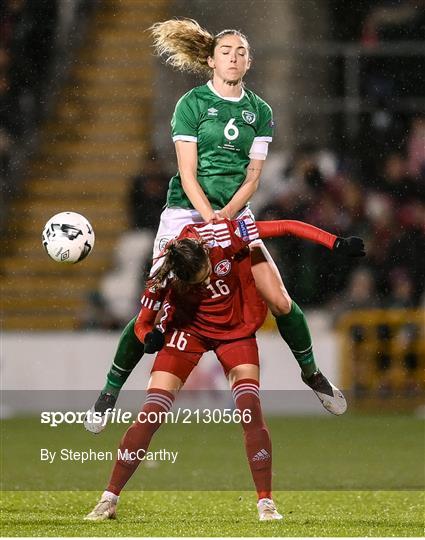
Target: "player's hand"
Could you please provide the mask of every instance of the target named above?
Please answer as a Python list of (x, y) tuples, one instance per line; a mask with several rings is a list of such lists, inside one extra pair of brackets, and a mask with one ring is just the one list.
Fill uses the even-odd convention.
[(212, 210), (208, 215), (203, 216), (205, 222), (207, 223), (211, 223), (219, 220), (220, 219), (221, 219), (219, 215), (218, 215), (216, 211)]
[(216, 213), (220, 219), (226, 219), (231, 220), (232, 218), (231, 213), (230, 215), (229, 209), (225, 209), (227, 208), (225, 207), (218, 211), (216, 211)]
[(225, 219), (229, 219), (222, 210), (218, 210), (213, 213), (208, 221), (205, 222), (210, 223), (211, 223), (219, 221)]
[(336, 253), (346, 256), (351, 257), (362, 257), (366, 255), (364, 243), (362, 239), (358, 237), (348, 237), (346, 238), (338, 237), (335, 242), (333, 249)]
[(156, 328), (154, 330), (146, 334), (144, 344), (144, 352), (150, 354), (160, 351), (163, 347), (165, 343), (165, 338), (163, 333)]

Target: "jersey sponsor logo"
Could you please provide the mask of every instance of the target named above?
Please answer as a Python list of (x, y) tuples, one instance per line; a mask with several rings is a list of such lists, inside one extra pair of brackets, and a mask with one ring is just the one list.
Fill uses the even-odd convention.
[(208, 116), (217, 116), (218, 110), (213, 107), (212, 107), (208, 109)]
[(242, 117), (245, 122), (249, 124), (253, 124), (255, 122), (256, 118), (256, 117), (255, 113), (248, 111), (244, 110), (243, 112), (242, 110)]
[(239, 235), (242, 239), (245, 242), (249, 240), (249, 234), (246, 222), (243, 220), (238, 220), (238, 229), (236, 232), (236, 233), (239, 231), (238, 237)]
[(231, 267), (231, 263), (228, 259), (224, 259), (216, 264), (214, 268), (214, 271), (216, 275), (221, 276), (225, 276), (230, 273)]

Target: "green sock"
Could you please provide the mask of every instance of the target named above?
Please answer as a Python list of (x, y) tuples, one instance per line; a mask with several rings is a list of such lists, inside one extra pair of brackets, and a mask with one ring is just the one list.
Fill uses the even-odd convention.
[(304, 376), (308, 377), (318, 370), (314, 357), (312, 346), (312, 341), (306, 319), (302, 311), (296, 303), (292, 300), (292, 305), (290, 313), (285, 315), (280, 315), (275, 317), (278, 329), (282, 337), (289, 346), (301, 369)]
[(126, 326), (121, 335), (116, 353), (112, 364), (107, 376), (107, 382), (101, 393), (109, 393), (117, 397), (122, 387), (141, 358), (144, 353), (144, 345), (139, 340), (135, 334), (134, 329), (134, 325), (136, 320), (136, 316)]

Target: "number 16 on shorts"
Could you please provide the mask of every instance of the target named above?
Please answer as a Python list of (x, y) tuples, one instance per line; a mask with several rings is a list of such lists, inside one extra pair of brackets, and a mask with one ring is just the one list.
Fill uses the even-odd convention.
[(175, 330), (166, 344), (166, 346), (172, 348), (176, 348), (181, 351), (185, 350), (188, 342), (187, 337), (188, 339), (189, 335), (182, 331), (176, 330)]

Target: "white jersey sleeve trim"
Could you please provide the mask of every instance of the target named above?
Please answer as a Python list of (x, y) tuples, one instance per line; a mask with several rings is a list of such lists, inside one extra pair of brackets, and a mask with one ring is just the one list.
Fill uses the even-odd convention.
[(271, 140), (274, 139), (270, 136), (257, 136), (259, 137), (255, 137), (253, 142), (265, 142), (269, 143), (273, 141)]
[(264, 154), (258, 154), (250, 153), (249, 156), (250, 159), (253, 160), (260, 160), (264, 161), (265, 160), (267, 156)]
[(260, 141), (255, 138), (252, 144), (249, 154), (249, 158), (252, 159), (265, 160), (267, 156), (268, 152), (268, 142), (264, 141)]
[(193, 142), (197, 142), (197, 137), (193, 136), (185, 135), (177, 135), (172, 137), (173, 142), (180, 141)]

